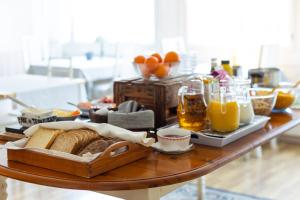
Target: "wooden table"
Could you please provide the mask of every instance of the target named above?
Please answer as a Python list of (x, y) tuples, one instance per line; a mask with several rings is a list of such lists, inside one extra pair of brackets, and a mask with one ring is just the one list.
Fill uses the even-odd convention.
[[(96, 191), (121, 197), (128, 199), (158, 199), (161, 195), (166, 193), (182, 184), (182, 182), (189, 181), (208, 174), (229, 162), (242, 156), (246, 153), (276, 137), (293, 127), (300, 124), (300, 112), (296, 111), (292, 113), (278, 114), (272, 114), (270, 122), (266, 126), (266, 127), (222, 148), (218, 148), (201, 145), (196, 145), (193, 151), (180, 155), (167, 155), (156, 152), (151, 153), (149, 157), (135, 162), (90, 179), (83, 178), (40, 168), (11, 161), (7, 162), (5, 149), (0, 149), (0, 175), (11, 178), (27, 182), (55, 187)], [(2, 186), (5, 190), (5, 179), (2, 178)]]

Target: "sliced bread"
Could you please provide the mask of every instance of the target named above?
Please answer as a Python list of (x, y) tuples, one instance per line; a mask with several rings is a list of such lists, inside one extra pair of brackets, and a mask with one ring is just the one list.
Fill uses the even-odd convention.
[(66, 131), (58, 136), (50, 148), (52, 150), (60, 151), (74, 154), (78, 152), (81, 148), (85, 146), (92, 141), (98, 138), (99, 136), (98, 134), (93, 131), (85, 129), (76, 129), (72, 130)]
[(24, 148), (39, 148), (48, 149), (52, 144), (57, 136), (62, 132), (61, 130), (49, 129), (43, 128), (39, 128), (29, 139)]
[(102, 139), (98, 139), (93, 141), (80, 151), (77, 155), (81, 156), (87, 153), (89, 153), (93, 154), (103, 152), (109, 145), (110, 144), (106, 141)]

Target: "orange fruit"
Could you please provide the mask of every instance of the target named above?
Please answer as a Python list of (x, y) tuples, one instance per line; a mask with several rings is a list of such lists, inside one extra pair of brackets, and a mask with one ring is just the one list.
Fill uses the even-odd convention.
[(173, 51), (168, 52), (165, 56), (164, 61), (165, 62), (169, 63), (174, 62), (179, 62), (180, 58), (179, 60), (179, 55), (175, 52)]
[(169, 70), (170, 70), (169, 66), (163, 63), (160, 63), (154, 73), (157, 78), (163, 78), (167, 76), (168, 76)]
[(163, 62), (162, 61), (162, 58), (159, 53), (154, 53), (150, 56), (153, 56), (157, 58), (159, 63)]
[(145, 64), (146, 62), (146, 65), (151, 73), (152, 72), (153, 72), (157, 69), (159, 62), (157, 58), (153, 56), (149, 56), (151, 57), (147, 58)]
[(140, 55), (139, 55), (134, 58), (134, 62), (138, 64), (141, 64), (145, 63), (146, 58), (144, 56)]

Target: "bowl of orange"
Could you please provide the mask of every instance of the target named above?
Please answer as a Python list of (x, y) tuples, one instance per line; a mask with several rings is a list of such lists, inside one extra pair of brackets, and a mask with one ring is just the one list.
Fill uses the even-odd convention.
[(151, 79), (155, 80), (159, 80), (164, 79), (177, 74), (179, 66), (180, 60), (179, 56), (176, 52), (172, 51), (167, 53), (164, 57), (157, 53), (151, 54), (150, 56), (146, 57), (142, 55), (139, 55), (134, 58), (133, 65), (137, 73), (147, 80)]
[(278, 90), (278, 94), (274, 109), (279, 110), (284, 110), (288, 108), (293, 105), (294, 102), (296, 98), (295, 91), (292, 89), (276, 89)]

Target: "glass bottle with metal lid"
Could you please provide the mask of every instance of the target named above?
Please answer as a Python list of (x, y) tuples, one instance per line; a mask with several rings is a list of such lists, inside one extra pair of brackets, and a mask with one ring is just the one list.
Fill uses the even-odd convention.
[(252, 122), (255, 116), (251, 100), (251, 97), (249, 92), (251, 83), (251, 80), (249, 79), (240, 79), (236, 78), (235, 80), (234, 78), (234, 82), (236, 93), (236, 97), (240, 107), (240, 123), (241, 125), (248, 124)]

